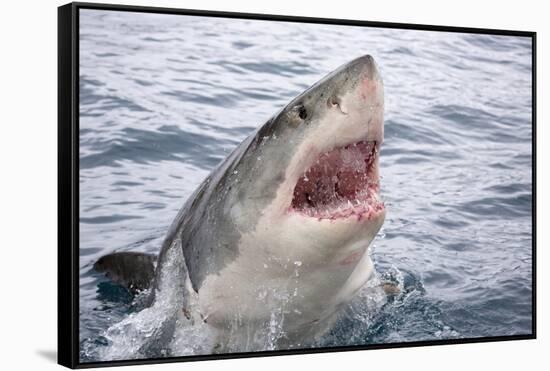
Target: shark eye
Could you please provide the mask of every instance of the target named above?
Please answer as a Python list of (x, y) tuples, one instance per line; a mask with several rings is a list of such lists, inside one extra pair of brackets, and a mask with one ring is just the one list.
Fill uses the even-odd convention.
[(307, 117), (307, 112), (306, 108), (302, 105), (298, 106), (298, 116), (301, 118), (299, 119), (305, 120)]

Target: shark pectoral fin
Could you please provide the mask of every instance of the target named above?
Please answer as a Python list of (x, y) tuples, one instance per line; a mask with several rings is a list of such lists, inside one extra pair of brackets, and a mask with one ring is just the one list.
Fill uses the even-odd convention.
[(103, 256), (94, 264), (93, 268), (99, 273), (103, 273), (114, 282), (126, 288), (133, 294), (145, 289), (149, 288), (154, 277), (156, 256), (144, 253), (130, 252), (118, 252)]

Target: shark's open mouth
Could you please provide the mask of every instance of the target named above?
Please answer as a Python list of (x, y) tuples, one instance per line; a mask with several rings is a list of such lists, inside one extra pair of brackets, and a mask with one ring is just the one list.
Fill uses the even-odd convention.
[(360, 220), (364, 218), (371, 219), (385, 208), (379, 197), (379, 179), (378, 162), (379, 144), (375, 141), (362, 141), (334, 149), (321, 154), (316, 161), (299, 179), (295, 187), (291, 207), (295, 211), (311, 217), (322, 219), (332, 219), (354, 217)]

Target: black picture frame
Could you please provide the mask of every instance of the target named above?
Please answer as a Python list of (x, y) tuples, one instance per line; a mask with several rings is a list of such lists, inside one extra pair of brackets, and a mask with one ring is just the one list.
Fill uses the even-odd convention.
[[(259, 14), (196, 10), (77, 2), (58, 7), (58, 363), (69, 368), (81, 368), (191, 361), (298, 354), (407, 347), (534, 339), (536, 335), (536, 73), (536, 32), (396, 23)], [(311, 23), (335, 25), (347, 25), (399, 29), (406, 29), (496, 35), (519, 36), (532, 38), (532, 183), (533, 188), (532, 207), (532, 286), (532, 333), (524, 335), (452, 339), (454, 340), (433, 340), (412, 342), (324, 348), (269, 351), (162, 358), (81, 363), (79, 358), (79, 154), (79, 14), (80, 9), (110, 10), (114, 11), (167, 14)]]

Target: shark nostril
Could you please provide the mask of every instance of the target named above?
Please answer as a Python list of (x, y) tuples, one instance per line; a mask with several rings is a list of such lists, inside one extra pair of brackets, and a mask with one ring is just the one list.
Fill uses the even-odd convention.
[(331, 96), (327, 101), (327, 105), (330, 107), (334, 107), (338, 106), (339, 108), (340, 104), (340, 99), (336, 96)]
[(342, 103), (341, 99), (337, 96), (331, 96), (327, 101), (327, 106), (330, 108), (338, 108), (341, 113), (346, 114), (347, 114), (346, 108), (342, 107)]

